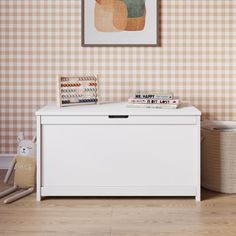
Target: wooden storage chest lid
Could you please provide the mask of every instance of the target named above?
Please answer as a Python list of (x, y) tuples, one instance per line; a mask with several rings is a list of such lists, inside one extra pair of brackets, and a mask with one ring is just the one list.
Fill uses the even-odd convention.
[(166, 109), (144, 108), (128, 108), (126, 103), (106, 103), (108, 104), (85, 105), (76, 106), (70, 107), (66, 107), (60, 108), (56, 106), (56, 104), (49, 105), (42, 108), (37, 111), (36, 114), (38, 116), (42, 115), (43, 116), (60, 116), (67, 115), (71, 116), (76, 115), (92, 116), (92, 115), (96, 116), (117, 115), (143, 116), (200, 116), (201, 112), (193, 106), (185, 104), (180, 106), (178, 109)]

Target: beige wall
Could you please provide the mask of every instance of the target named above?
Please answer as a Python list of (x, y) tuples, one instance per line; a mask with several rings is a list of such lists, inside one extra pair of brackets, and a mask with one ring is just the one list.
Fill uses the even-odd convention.
[(16, 131), (24, 131), (29, 138), (35, 131), (35, 123), (34, 112), (39, 107), (55, 100), (55, 86), (57, 74), (79, 74), (83, 72), (94, 72), (100, 75), (102, 101), (118, 101), (127, 99), (130, 93), (138, 89), (167, 89), (172, 90), (181, 98), (189, 101), (201, 109), (205, 117), (217, 119), (236, 120), (236, 0), (161, 0), (161, 47), (155, 48), (81, 48), (81, 8), (81, 0), (0, 0), (0, 6), (0, 60), (1, 64), (0, 73), (0, 102), (1, 122), (0, 153), (10, 153), (15, 152)]

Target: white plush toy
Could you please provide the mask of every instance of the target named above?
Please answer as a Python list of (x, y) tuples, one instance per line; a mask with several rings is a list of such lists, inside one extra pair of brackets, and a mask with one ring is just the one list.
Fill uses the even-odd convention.
[(32, 140), (26, 140), (25, 141), (23, 132), (20, 132), (17, 137), (17, 145), (18, 143), (17, 150), (17, 155), (20, 156), (26, 156), (35, 157), (36, 155), (36, 137), (34, 136)]
[(31, 140), (25, 140), (24, 137), (23, 133), (19, 133), (17, 139), (18, 146), (17, 149), (17, 155), (13, 160), (8, 170), (3, 183), (7, 183), (10, 177), (14, 170), (15, 168), (14, 185), (14, 186), (0, 193), (0, 198), (4, 197), (18, 190), (18, 189), (22, 189), (24, 190), (5, 200), (4, 203), (9, 203), (19, 199), (33, 192), (35, 187), (36, 165), (36, 137), (35, 137)]

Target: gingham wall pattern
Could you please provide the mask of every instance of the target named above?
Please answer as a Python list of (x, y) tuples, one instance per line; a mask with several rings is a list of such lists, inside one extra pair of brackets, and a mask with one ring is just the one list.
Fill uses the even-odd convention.
[(230, 120), (236, 120), (236, 0), (160, 0), (161, 47), (153, 48), (81, 48), (81, 0), (0, 0), (0, 58), (1, 66), (0, 70), (1, 122), (0, 153), (16, 153), (16, 133), (23, 130), (28, 138), (35, 134), (35, 121), (34, 112), (40, 107), (55, 100), (55, 87), (57, 74), (79, 74), (83, 72), (94, 72), (99, 74), (100, 80), (100, 93), (102, 101), (117, 101), (126, 100), (131, 92), (141, 89), (153, 90), (158, 89), (174, 90), (175, 94), (199, 107), (207, 118)]

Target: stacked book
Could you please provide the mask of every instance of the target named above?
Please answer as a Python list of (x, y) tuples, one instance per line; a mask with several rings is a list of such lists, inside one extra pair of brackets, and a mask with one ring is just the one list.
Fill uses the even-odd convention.
[(127, 107), (134, 108), (132, 107), (143, 108), (148, 108), (167, 109), (176, 109), (180, 105), (180, 101), (179, 99), (174, 97), (173, 93), (169, 92), (158, 92), (154, 93), (137, 93), (132, 97), (128, 99), (128, 102)]

